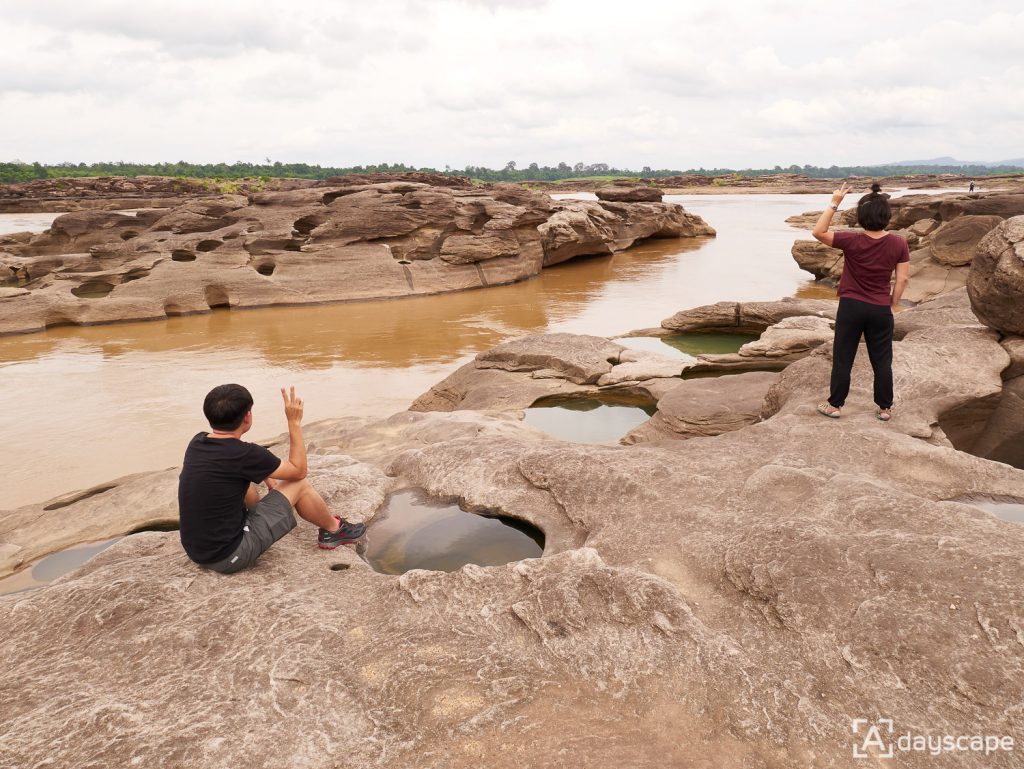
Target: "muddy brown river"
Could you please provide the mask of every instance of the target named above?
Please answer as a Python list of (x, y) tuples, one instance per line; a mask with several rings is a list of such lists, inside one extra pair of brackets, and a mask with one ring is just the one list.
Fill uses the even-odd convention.
[[(41, 334), (0, 338), (0, 432), (9, 448), (3, 505), (13, 508), (130, 473), (177, 465), (189, 437), (204, 427), (200, 402), (211, 386), (230, 381), (247, 385), (255, 397), (253, 439), (273, 436), (285, 430), (278, 387), (294, 384), (306, 402), (306, 421), (345, 415), (387, 415), (406, 408), (411, 400), (477, 352), (518, 335), (550, 331), (612, 335), (655, 325), (679, 309), (722, 300), (770, 300), (785, 296), (834, 297), (832, 290), (815, 285), (790, 257), (792, 243), (801, 233), (785, 224), (786, 216), (824, 207), (824, 195), (667, 196), (705, 218), (720, 234), (714, 239), (652, 241), (612, 257), (584, 259), (545, 270), (539, 277), (516, 285), (429, 297), (299, 308), (223, 311), (156, 322), (57, 328)], [(53, 215), (38, 215), (41, 230)], [(5, 220), (0, 214), (0, 232), (13, 226)]]

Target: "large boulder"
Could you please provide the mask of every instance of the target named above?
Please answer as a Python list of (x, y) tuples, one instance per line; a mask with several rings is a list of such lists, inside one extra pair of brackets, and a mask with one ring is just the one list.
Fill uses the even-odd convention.
[(800, 268), (812, 274), (816, 279), (837, 282), (841, 276), (844, 264), (844, 256), (842, 251), (828, 246), (815, 240), (809, 241), (799, 240), (795, 242), (790, 252)]
[(658, 400), (656, 412), (650, 420), (627, 434), (621, 443), (631, 444), (668, 439), (687, 439), (713, 436), (737, 430), (760, 421), (762, 404), (766, 393), (779, 377), (778, 373), (764, 372), (748, 372), (715, 378), (696, 378), (682, 381)]
[(980, 242), (967, 280), (967, 287), (974, 313), (986, 324), (1005, 333), (1019, 336), (1024, 335), (1024, 216), (1017, 216), (1001, 224)]
[(533, 378), (564, 378), (577, 384), (594, 384), (617, 363), (624, 347), (601, 337), (555, 333), (529, 336), (509, 341), (476, 355), (476, 367), (483, 369), (498, 369), (515, 372), (529, 372)]

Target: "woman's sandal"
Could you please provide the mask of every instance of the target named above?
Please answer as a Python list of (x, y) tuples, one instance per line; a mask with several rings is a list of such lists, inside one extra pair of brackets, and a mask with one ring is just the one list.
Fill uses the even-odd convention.
[(887, 422), (891, 420), (891, 409), (878, 409), (876, 412), (876, 418), (883, 422)]
[(841, 409), (837, 408), (826, 402), (818, 405), (817, 410), (818, 412), (827, 417), (834, 419), (838, 419), (841, 415)]

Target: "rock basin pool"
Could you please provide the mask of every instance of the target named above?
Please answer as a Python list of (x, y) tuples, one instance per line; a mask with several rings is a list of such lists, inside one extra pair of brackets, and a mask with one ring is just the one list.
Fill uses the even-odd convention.
[[(0, 580), (0, 595), (20, 592), (37, 588), (47, 584), (79, 568), (92, 558), (125, 537), (120, 536), (91, 543), (73, 546), (46, 556), (30, 566)], [(138, 531), (177, 531), (176, 525), (146, 527)]]
[(1008, 498), (979, 496), (968, 496), (950, 500), (957, 502), (974, 506), (987, 512), (1003, 520), (1015, 523), (1024, 524), (1024, 500)]
[(584, 397), (556, 396), (540, 399), (525, 411), (524, 422), (539, 429), (558, 439), (580, 443), (601, 443), (616, 442), (631, 430), (645, 422), (655, 413), (656, 409), (650, 402), (640, 398), (603, 394), (599, 397)]
[(651, 352), (672, 357), (687, 358), (705, 354), (722, 354), (735, 353), (745, 344), (758, 339), (758, 335), (750, 334), (707, 332), (690, 332), (661, 337), (631, 337), (617, 338), (612, 341), (632, 349)]
[(376, 571), (386, 574), (398, 575), (414, 569), (454, 571), (469, 563), (485, 566), (496, 566), (527, 558), (541, 557), (544, 547), (544, 534), (538, 528), (517, 519), (466, 512), (456, 502), (430, 497), (423, 489), (408, 489), (391, 494), (383, 508), (368, 522), (367, 532), (357, 546), (357, 552)]

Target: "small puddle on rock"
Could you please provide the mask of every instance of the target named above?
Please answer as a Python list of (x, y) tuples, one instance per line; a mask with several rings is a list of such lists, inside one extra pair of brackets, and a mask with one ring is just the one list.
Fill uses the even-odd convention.
[(506, 517), (493, 517), (467, 512), (454, 503), (430, 497), (420, 488), (393, 493), (383, 507), (368, 524), (366, 533), (356, 550), (374, 570), (382, 573), (396, 575), (415, 569), (454, 571), (469, 563), (485, 566), (496, 566), (528, 558), (540, 557), (543, 553), (544, 535), (539, 529), (523, 521)]
[(656, 407), (644, 399), (625, 396), (603, 395), (599, 398), (586, 398), (555, 396), (540, 399), (525, 411), (524, 422), (562, 440), (580, 443), (603, 443), (616, 442), (631, 430), (648, 420), (656, 411)]
[(1024, 524), (1024, 500), (1009, 498), (978, 496), (967, 496), (949, 500), (960, 503), (971, 505), (987, 512), (1005, 521)]
[[(121, 536), (97, 542), (73, 546), (46, 556), (39, 560), (32, 566), (0, 579), (0, 595), (15, 593), (35, 589), (55, 580), (79, 568), (92, 558), (125, 537)], [(177, 526), (158, 526), (144, 527), (133, 533), (144, 531), (177, 531)]]

